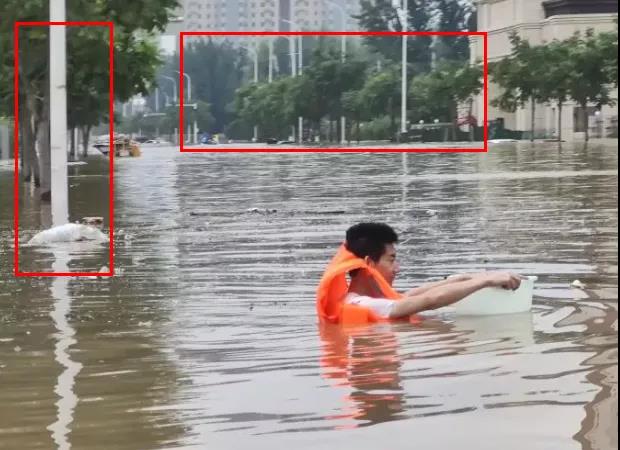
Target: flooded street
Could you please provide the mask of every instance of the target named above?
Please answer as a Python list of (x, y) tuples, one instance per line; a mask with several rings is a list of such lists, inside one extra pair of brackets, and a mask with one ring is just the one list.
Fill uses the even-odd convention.
[[(142, 158), (115, 159), (115, 278), (13, 278), (12, 167), (0, 166), (0, 449), (280, 449), (520, 449), (617, 449), (618, 169), (617, 142), (613, 145), (567, 145), (560, 152), (555, 144), (492, 146), (489, 154), (183, 154), (172, 148), (143, 148)], [(401, 272), (395, 286), (401, 290), (457, 272), (505, 269), (538, 276), (532, 313), (491, 317), (456, 317), (449, 308), (418, 324), (381, 325), (347, 332), (338, 327), (318, 327), (313, 294), (322, 272), (351, 224), (367, 220), (388, 222), (399, 232)], [(92, 154), (87, 165), (70, 167), (71, 221), (86, 216), (103, 216), (108, 227), (108, 159)], [(44, 251), (20, 246), (20, 269), (27, 271), (98, 270), (108, 263), (108, 246), (75, 244)], [(46, 225), (39, 203), (24, 190), (20, 196), (20, 243), (24, 243)], [(570, 287), (577, 278), (586, 288)]]

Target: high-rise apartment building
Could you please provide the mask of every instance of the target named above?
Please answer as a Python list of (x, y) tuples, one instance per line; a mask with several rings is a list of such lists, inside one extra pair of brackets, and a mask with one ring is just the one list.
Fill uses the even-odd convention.
[[(325, 0), (316, 0), (319, 1), (323, 1), (324, 5), (323, 16), (323, 27), (328, 30), (333, 31), (359, 31), (359, 26), (358, 21), (353, 17), (358, 16), (361, 10), (360, 0), (330, 0), (329, 2)], [(342, 29), (343, 25), (343, 18), (346, 29)]]
[(302, 29), (308, 31), (331, 30), (341, 30), (343, 23), (343, 17), (346, 21), (347, 30), (357, 30), (357, 22), (351, 17), (359, 12), (359, 0), (184, 0), (184, 29), (188, 31), (206, 31), (210, 30), (225, 31), (245, 31), (249, 30), (268, 31), (286, 31)]

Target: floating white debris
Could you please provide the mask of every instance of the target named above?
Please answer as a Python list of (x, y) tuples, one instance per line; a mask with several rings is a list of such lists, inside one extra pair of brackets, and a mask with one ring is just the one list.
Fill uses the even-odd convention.
[(579, 280), (574, 280), (571, 284), (572, 287), (580, 289), (585, 289), (586, 287), (586, 285)]
[(98, 229), (94, 227), (82, 224), (76, 224), (70, 223), (45, 230), (35, 235), (26, 245), (29, 246), (40, 246), (60, 242), (92, 241), (104, 243), (109, 241), (108, 237)]
[(492, 144), (498, 144), (513, 143), (517, 143), (520, 141), (513, 139), (492, 139), (488, 141), (488, 142)]
[(103, 217), (95, 216), (91, 216), (87, 217), (83, 217), (79, 223), (92, 226), (99, 227), (103, 226)]

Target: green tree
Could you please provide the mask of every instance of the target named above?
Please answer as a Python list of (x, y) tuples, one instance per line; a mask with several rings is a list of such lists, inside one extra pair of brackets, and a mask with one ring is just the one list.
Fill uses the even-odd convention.
[(616, 30), (611, 32), (602, 32), (597, 35), (598, 40), (597, 44), (604, 64), (605, 65), (604, 69), (608, 78), (613, 86), (617, 88), (618, 86), (618, 24), (616, 20)]
[(369, 76), (360, 92), (361, 102), (366, 105), (369, 116), (372, 118), (388, 116), (390, 121), (390, 138), (395, 135), (397, 127), (396, 116), (401, 104), (401, 79), (400, 70), (395, 64), (382, 71)]
[(263, 139), (268, 138), (287, 138), (290, 126), (294, 124), (294, 110), (293, 101), (296, 84), (298, 80), (291, 78), (282, 78), (270, 83), (266, 83), (249, 85), (238, 90), (236, 96), (234, 104), (237, 117), (247, 124), (258, 126)]
[[(162, 30), (168, 19), (169, 10), (177, 6), (177, 0), (148, 0), (137, 2), (74, 0), (68, 5), (67, 16), (68, 21), (100, 21), (113, 20), (115, 24), (115, 95), (117, 99), (123, 101), (138, 93), (146, 92), (155, 74), (155, 67), (159, 62), (155, 46), (151, 43), (149, 33), (157, 29)], [(49, 56), (48, 33), (46, 27), (23, 29), (20, 35), (20, 66), (19, 70), (20, 102), (21, 149), (24, 168), (23, 174), (29, 179), (33, 176), (36, 184), (39, 178), (36, 171), (39, 167), (42, 196), (48, 196), (50, 188), (49, 104), (48, 60)], [(89, 126), (107, 119), (107, 101), (102, 101), (107, 92), (109, 60), (107, 51), (109, 41), (106, 28), (92, 29), (81, 27), (70, 30), (67, 36), (68, 58), (67, 85), (71, 90), (68, 100), (70, 114), (69, 121), (71, 126)], [(48, 3), (42, 0), (6, 0), (0, 4), (0, 46), (0, 78), (12, 87), (12, 25), (15, 20), (48, 21)], [(33, 147), (36, 139), (39, 143), (41, 160), (38, 159)]]
[(361, 91), (362, 90), (352, 90), (344, 93), (342, 99), (343, 110), (348, 118), (352, 119), (353, 123), (351, 125), (352, 129), (354, 124), (356, 126), (355, 132), (356, 140), (359, 142), (361, 138), (361, 128), (363, 121), (370, 120), (371, 118), (369, 110)]
[[(229, 40), (217, 41), (209, 38), (190, 41), (186, 46), (184, 53), (184, 70), (192, 79), (192, 101), (198, 100), (209, 104), (214, 121), (210, 123), (208, 132), (223, 132), (232, 118), (229, 109), (229, 104), (234, 101), (235, 92), (242, 84), (244, 77), (244, 66), (251, 65), (251, 60), (247, 56), (247, 51), (235, 46)], [(179, 54), (167, 60), (166, 66), (161, 69), (160, 74), (171, 76), (176, 79), (179, 75), (175, 72), (179, 67)], [(170, 90), (166, 84), (163, 89)]]
[(492, 100), (491, 104), (505, 111), (512, 112), (530, 103), (531, 107), (531, 141), (535, 139), (535, 112), (536, 104), (545, 100), (544, 87), (541, 81), (546, 75), (548, 69), (544, 50), (539, 46), (531, 46), (529, 42), (519, 37), (516, 33), (511, 33), (510, 40), (512, 47), (511, 55), (489, 66), (489, 70), (492, 82), (496, 83), (502, 90), (499, 96)]
[(566, 75), (572, 72), (572, 68), (573, 62), (570, 58), (570, 47), (573, 43), (574, 38), (566, 41), (561, 41), (555, 40), (540, 49), (547, 64), (547, 71), (543, 78), (540, 79), (541, 89), (541, 100), (546, 103), (556, 103), (558, 107), (558, 140), (562, 142), (563, 108), (569, 98), (570, 92), (570, 78)]
[(410, 92), (415, 110), (419, 117), (429, 122), (435, 119), (452, 123), (452, 131), (453, 139), (456, 140), (456, 132), (458, 124), (458, 106), (471, 100), (481, 92), (483, 85), (481, 64), (475, 65), (451, 63), (446, 63), (428, 74), (415, 77), (411, 82)]
[[(361, 0), (361, 10), (359, 15), (355, 16), (364, 31), (394, 31), (399, 32), (403, 30), (403, 26), (398, 9), (391, 0)], [(408, 61), (416, 73), (421, 73), (430, 70), (431, 62), (431, 38), (427, 36), (417, 36), (408, 38)], [(431, 0), (408, 0), (408, 31), (431, 31), (431, 24), (433, 9)], [(393, 61), (400, 61), (402, 49), (402, 40), (392, 36), (367, 36), (364, 40), (366, 45), (382, 56)]]
[[(474, 14), (472, 3), (459, 0), (437, 0), (435, 5), (436, 11), (435, 15), (438, 17), (437, 31), (464, 31), (468, 29), (470, 16)], [(434, 50), (437, 61), (449, 61), (453, 62), (460, 61), (464, 62), (469, 60), (470, 52), (469, 40), (467, 36), (441, 36), (436, 41)]]
[[(599, 108), (605, 105), (612, 105), (616, 103), (612, 97), (611, 92), (612, 86), (617, 85), (617, 51), (614, 58), (610, 53), (609, 36), (600, 37), (594, 34), (593, 30), (588, 30), (585, 35), (577, 34), (568, 41), (568, 57), (571, 63), (571, 71), (567, 74), (568, 82), (568, 92), (571, 98), (579, 105), (585, 127), (585, 140), (589, 142), (588, 111), (588, 104), (595, 104)], [(611, 62), (616, 64), (615, 70), (610, 68)], [(607, 58), (611, 58), (610, 62)]]

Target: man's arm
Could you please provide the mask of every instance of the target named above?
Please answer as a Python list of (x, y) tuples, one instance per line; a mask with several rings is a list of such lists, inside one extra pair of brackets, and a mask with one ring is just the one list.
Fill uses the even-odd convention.
[(431, 288), (420, 294), (406, 295), (404, 299), (395, 303), (391, 313), (390, 318), (399, 318), (418, 313), (422, 311), (435, 309), (452, 304), (485, 287), (499, 287), (507, 289), (516, 289), (520, 286), (521, 279), (518, 275), (507, 273), (491, 273), (473, 276), (471, 279), (447, 283)]
[(406, 292), (405, 296), (413, 296), (422, 294), (432, 289), (454, 283), (459, 282), (466, 281), (471, 279), (476, 275), (470, 274), (461, 274), (459, 275), (451, 276), (443, 280), (423, 284), (417, 287), (413, 288)]

